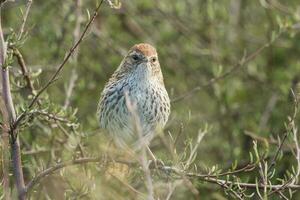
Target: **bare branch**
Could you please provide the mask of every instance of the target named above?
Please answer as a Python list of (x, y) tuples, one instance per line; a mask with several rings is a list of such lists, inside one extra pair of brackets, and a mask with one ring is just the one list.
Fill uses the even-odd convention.
[[(1, 95), (1, 104), (3, 104), (2, 111), (3, 117), (5, 121), (3, 125), (5, 127), (3, 130), (4, 135), (8, 136), (6, 129), (11, 128), (15, 120), (16, 116), (14, 107), (11, 93), (9, 77), (9, 69), (5, 66), (6, 50), (7, 46), (4, 40), (1, 23), (1, 16), (0, 18), (0, 62), (1, 90), (2, 88)], [(19, 140), (15, 131), (10, 131), (9, 135), (11, 139), (11, 149), (12, 163), (15, 181), (19, 199), (22, 200), (26, 198), (23, 192), (25, 186), (24, 181), (22, 168), (21, 157), (20, 151)], [(1, 6), (0, 8), (0, 15), (1, 13)], [(4, 150), (7, 152), (7, 149)]]

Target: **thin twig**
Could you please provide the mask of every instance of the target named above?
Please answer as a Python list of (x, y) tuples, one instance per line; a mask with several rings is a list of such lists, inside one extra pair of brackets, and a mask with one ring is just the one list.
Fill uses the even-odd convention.
[(117, 176), (116, 176), (113, 174), (109, 172), (107, 172), (108, 174), (117, 180), (123, 185), (128, 188), (129, 188), (129, 190), (133, 192), (133, 193), (138, 195), (142, 197), (145, 197), (145, 194), (142, 193), (136, 189), (128, 183), (123, 180)]
[(297, 168), (294, 176), (295, 177), (292, 183), (295, 184), (297, 184), (300, 173), (300, 148), (298, 140), (299, 140), (298, 137), (298, 131), (296, 127), (295, 126), (294, 122), (293, 121), (293, 140), (295, 144), (296, 148), (296, 154), (295, 156), (297, 164)]
[(175, 190), (175, 188), (178, 186), (176, 185), (178, 184), (174, 183), (175, 184), (169, 183), (169, 189), (168, 196), (167, 194), (166, 200), (170, 200), (172, 195)]
[(38, 92), (31, 102), (28, 106), (26, 110), (20, 115), (19, 116), (15, 122), (12, 128), (13, 130), (17, 128), (19, 124), (23, 119), (26, 115), (26, 114), (35, 104), (43, 92), (55, 81), (63, 68), (74, 52), (75, 50), (80, 44), (83, 40), (83, 39), (89, 28), (92, 24), (98, 14), (99, 11), (104, 0), (101, 0), (101, 1), (97, 7), (96, 8), (93, 15), (89, 21), (86, 25), (85, 28), (80, 36), (79, 40), (75, 43), (69, 51), (69, 52), (57, 69), (55, 72), (48, 81)]
[[(289, 118), (288, 122), (288, 126), (286, 132), (284, 134), (283, 138), (280, 143), (272, 160), (270, 165), (269, 166), (268, 171), (270, 171), (275, 165), (278, 158), (279, 154), (280, 153), (287, 138), (290, 132), (293, 131), (293, 125), (297, 115), (298, 109), (298, 103), (297, 98), (293, 98), (295, 99), (295, 103), (294, 110), (293, 114), (291, 118)], [(292, 92), (294, 95), (293, 91)]]
[(17, 60), (22, 72), (22, 74), (26, 82), (27, 86), (30, 91), (32, 95), (35, 95), (35, 89), (29, 75), (29, 72), (24, 60), (23, 56), (22, 55), (18, 49), (14, 48), (13, 50), (13, 54), (17, 59)]
[(67, 119), (59, 116), (58, 116), (55, 114), (49, 113), (44, 111), (38, 110), (36, 111), (30, 112), (27, 114), (37, 114), (39, 115), (46, 116), (46, 117), (55, 121), (58, 121), (64, 123), (70, 123), (72, 122)]
[[(40, 183), (40, 180), (46, 177), (63, 168), (74, 165), (78, 165), (88, 163), (94, 162), (95, 163), (104, 161), (102, 157), (84, 157), (86, 158), (81, 158), (73, 160), (60, 163), (57, 164), (44, 170), (36, 175), (26, 186), (25, 191), (27, 194), (36, 184)], [(111, 162), (115, 162), (128, 165), (129, 166), (133, 166), (136, 164), (134, 163), (129, 161), (121, 160), (117, 160), (113, 159), (115, 160), (111, 160)]]
[(132, 116), (134, 128), (138, 136), (138, 140), (139, 144), (137, 145), (141, 145), (140, 162), (145, 175), (146, 183), (146, 187), (148, 192), (147, 199), (150, 200), (154, 200), (154, 190), (152, 181), (151, 174), (147, 161), (147, 157), (146, 150), (148, 150), (152, 155), (153, 159), (155, 159), (155, 158), (148, 146), (146, 139), (143, 136), (142, 130), (140, 122), (140, 119), (136, 111), (136, 105), (131, 102), (129, 97), (127, 92), (126, 94), (125, 92), (125, 97), (126, 105), (128, 110)]
[(215, 183), (223, 188), (228, 191), (235, 197), (240, 200), (244, 200), (243, 196), (244, 195), (237, 192), (234, 190), (230, 189), (231, 186), (222, 182), (215, 182)]
[[(221, 176), (217, 175), (201, 174), (189, 172), (170, 166), (159, 166), (158, 168), (154, 168), (160, 170), (168, 175), (173, 173), (181, 177), (196, 178), (202, 181), (225, 186), (223, 185), (229, 186), (234, 185), (243, 188), (255, 189), (257, 186), (260, 190), (266, 188), (274, 191), (281, 188), (286, 185), (282, 184), (274, 185), (267, 185), (261, 184), (257, 185), (256, 183), (245, 183), (230, 181), (217, 178)], [(102, 162), (104, 158), (100, 157), (89, 157), (85, 158), (81, 158), (73, 160), (60, 163), (46, 169), (36, 175), (26, 186), (26, 191), (27, 193), (37, 184), (44, 178), (50, 175), (63, 168), (74, 165), (78, 165), (87, 163), (96, 162)], [(132, 168), (139, 168), (138, 164), (132, 161), (120, 160), (111, 159), (110, 162), (115, 162), (127, 165)], [(300, 185), (292, 184), (285, 186), (285, 188), (300, 190)]]
[(62, 148), (52, 148), (50, 149), (42, 149), (32, 150), (22, 151), (22, 154), (25, 155), (33, 155), (52, 152), (62, 151)]
[(22, 20), (22, 22), (18, 36), (18, 40), (20, 40), (24, 32), (25, 25), (29, 14), (30, 9), (32, 4), (32, 0), (28, 0), (26, 6), (26, 10)]
[[(297, 183), (300, 173), (300, 150), (298, 140), (298, 131), (295, 124), (295, 120), (297, 116), (299, 103), (298, 100), (298, 98), (294, 93), (292, 89), (291, 91), (294, 98), (294, 112), (292, 116), (293, 117), (289, 117), (289, 121), (286, 133), (285, 135), (288, 136), (288, 132), (292, 132), (293, 136), (293, 140), (295, 144), (296, 153), (295, 157), (297, 162), (297, 168), (295, 174), (291, 176), (291, 178), (284, 183), (282, 187), (275, 190), (268, 194), (271, 195), (277, 193), (285, 189), (286, 187), (287, 189), (289, 185), (293, 185)], [(281, 151), (279, 147), (277, 151)]]
[(185, 169), (189, 168), (192, 163), (192, 162), (195, 158), (197, 151), (198, 148), (202, 140), (205, 135), (206, 133), (207, 135), (207, 128), (206, 126), (204, 130), (200, 130), (198, 131), (198, 135), (196, 143), (195, 143), (193, 148), (191, 150), (188, 160), (187, 160), (185, 165), (184, 167)]
[[(158, 168), (168, 174), (173, 173), (174, 173), (180, 176), (181, 177), (183, 176), (191, 178), (197, 178), (203, 181), (217, 184), (232, 185), (241, 186), (239, 187), (246, 188), (255, 189), (257, 186), (259, 189), (263, 189), (266, 188), (270, 190), (275, 190), (282, 187), (283, 185), (284, 184), (272, 185), (267, 185), (261, 184), (257, 185), (256, 183), (244, 183), (225, 180), (217, 178), (219, 176), (213, 177), (210, 175), (201, 174), (189, 172), (186, 172), (177, 168), (169, 166), (162, 166)], [(300, 185), (292, 184), (285, 187), (288, 188), (293, 189), (300, 190)]]

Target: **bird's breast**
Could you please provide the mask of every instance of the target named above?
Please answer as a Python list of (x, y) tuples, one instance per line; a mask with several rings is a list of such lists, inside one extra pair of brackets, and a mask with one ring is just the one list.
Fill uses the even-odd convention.
[[(135, 112), (139, 118), (139, 122), (144, 136), (152, 132), (153, 133), (157, 127), (163, 128), (167, 121), (170, 111), (170, 101), (167, 92), (163, 86), (159, 84), (149, 82), (147, 83), (140, 83), (128, 81), (124, 81), (117, 84), (107, 86), (107, 87), (104, 91), (100, 107), (100, 124), (112, 134), (121, 135), (125, 137), (135, 135), (134, 130), (134, 124), (131, 112)], [(129, 110), (127, 106), (128, 104), (128, 100), (133, 106), (134, 110)]]

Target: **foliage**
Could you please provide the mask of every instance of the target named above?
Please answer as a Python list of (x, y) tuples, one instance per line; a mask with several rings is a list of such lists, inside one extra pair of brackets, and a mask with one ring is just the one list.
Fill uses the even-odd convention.
[[(127, 157), (118, 149), (108, 145), (110, 140), (99, 127), (95, 112), (102, 88), (129, 48), (135, 43), (146, 42), (154, 44), (158, 51), (167, 89), (172, 100), (172, 112), (166, 129), (153, 140), (150, 147), (156, 156), (165, 163), (161, 166), (149, 167), (155, 199), (292, 199), (300, 198), (298, 181), (300, 170), (299, 136), (297, 131), (298, 91), (297, 85), (300, 79), (300, 23), (299, 2), (295, 0), (277, 1), (226, 0), (222, 1), (200, 0), (177, 1), (171, 0), (160, 1), (156, 0), (105, 1), (87, 33), (60, 73), (32, 107), (27, 107), (56, 71), (91, 19), (96, 5), (94, 0), (54, 1), (34, 1), (29, 9), (25, 1), (7, 2), (2, 8), (2, 27), (8, 47), (5, 65), (10, 71), (10, 85), (17, 116), (24, 115), (17, 128), (21, 142), (22, 160), (25, 183), (33, 184), (27, 195), (32, 199), (147, 199), (149, 193), (146, 174), (138, 155)], [(46, 169), (54, 170), (51, 176), (31, 179)], [(28, 8), (29, 12), (24, 29), (21, 28)], [(17, 192), (11, 179), (12, 194), (16, 196)]]

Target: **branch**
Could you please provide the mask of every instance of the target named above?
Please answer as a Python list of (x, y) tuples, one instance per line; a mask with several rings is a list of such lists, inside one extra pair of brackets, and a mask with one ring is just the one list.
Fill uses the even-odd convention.
[(53, 148), (49, 149), (42, 149), (32, 150), (22, 151), (22, 154), (25, 155), (33, 155), (45, 153), (54, 152), (60, 151), (63, 149), (61, 148)]
[[(5, 106), (2, 100), (1, 93), (0, 91), (0, 110), (2, 114), (3, 118), (3, 124), (1, 124), (2, 135), (1, 136), (1, 148), (2, 156), (1, 161), (2, 161), (3, 187), (3, 199), (8, 200), (10, 200), (10, 189), (9, 184), (10, 186), (9, 179), (9, 167), (10, 163), (9, 152), (9, 127), (6, 126), (6, 124), (9, 124), (8, 114), (6, 113)], [(0, 85), (1, 87), (1, 82)], [(1, 77), (0, 79), (1, 81)]]
[[(250, 171), (254, 168), (250, 163), (249, 165), (231, 172), (227, 172), (215, 175), (194, 173), (185, 171), (171, 166), (164, 166), (160, 165), (155, 167), (154, 165), (151, 169), (157, 169), (163, 172), (167, 175), (170, 176), (171, 173), (178, 175), (181, 178), (185, 177), (192, 178), (196, 178), (202, 181), (219, 185), (224, 188), (228, 188), (232, 186), (238, 186), (242, 188), (256, 189), (257, 188), (261, 189), (267, 188), (267, 189), (275, 191), (284, 187), (290, 189), (300, 190), (300, 185), (294, 184), (285, 185), (285, 184), (272, 185), (268, 185), (252, 183), (243, 183), (219, 179), (219, 177), (224, 176), (228, 176), (226, 175)], [(69, 166), (85, 164), (86, 163), (94, 163), (103, 161), (103, 157), (86, 157), (60, 163), (46, 169), (39, 173), (26, 185), (25, 192), (28, 193), (37, 184), (44, 178), (56, 172), (57, 171)], [(107, 160), (109, 158), (105, 158), (108, 163), (109, 162), (116, 162), (122, 164), (128, 165), (130, 167), (140, 167), (137, 162), (122, 160)]]
[[(69, 166), (82, 164), (89, 163), (93, 163), (102, 162), (104, 159), (101, 157), (84, 157), (86, 158), (81, 158), (73, 160), (60, 163), (57, 164), (39, 173), (27, 184), (25, 189), (25, 193), (27, 193), (37, 184), (44, 178), (52, 174), (61, 169)], [(136, 163), (128, 161), (122, 160), (110, 160), (110, 162), (115, 162), (128, 165), (129, 166), (134, 166)], [(105, 158), (106, 160), (109, 158)]]
[(80, 44), (83, 40), (84, 36), (86, 35), (87, 31), (92, 24), (98, 14), (99, 11), (104, 0), (101, 0), (100, 4), (97, 6), (92, 17), (86, 25), (85, 28), (80, 36), (80, 37), (76, 43), (72, 46), (67, 55), (59, 66), (55, 72), (45, 85), (40, 89), (27, 108), (17, 119), (13, 125), (12, 129), (15, 130), (18, 126), (19, 124), (26, 115), (26, 114), (30, 108), (31, 109), (35, 104), (43, 92), (45, 92), (48, 87), (55, 81), (63, 68), (72, 55), (76, 49)]
[(30, 91), (32, 95), (35, 95), (35, 89), (29, 75), (28, 69), (25, 63), (24, 59), (22, 55), (18, 49), (14, 48), (13, 50), (13, 54), (17, 59), (18, 63), (20, 67), (25, 80), (27, 84), (27, 86)]
[(286, 132), (284, 134), (283, 138), (280, 143), (277, 149), (269, 167), (268, 170), (269, 171), (274, 167), (278, 158), (279, 154), (281, 151), (283, 147), (284, 143), (286, 140), (290, 132), (293, 132), (295, 127), (294, 123), (297, 116), (298, 110), (298, 101), (293, 92), (294, 91), (291, 91), (294, 96), (295, 101), (294, 105), (294, 109), (292, 117), (288, 119), (288, 124)]
[(109, 172), (107, 172), (108, 174), (117, 180), (123, 185), (129, 189), (129, 191), (131, 191), (134, 195), (137, 194), (135, 195), (139, 195), (144, 198), (141, 199), (145, 199), (145, 197), (146, 195), (140, 192), (128, 183), (120, 178), (121, 177), (116, 176), (113, 174)]
[[(270, 190), (275, 190), (279, 189), (284, 186), (284, 184), (272, 185), (268, 185), (252, 183), (243, 183), (219, 179), (219, 175), (211, 175), (194, 173), (190, 172), (186, 172), (183, 170), (170, 166), (162, 166), (158, 168), (167, 174), (170, 174), (170, 172), (178, 175), (181, 177), (197, 178), (203, 181), (212, 183), (225, 185), (230, 186), (230, 185), (239, 186), (243, 188), (248, 188), (253, 189), (257, 188), (262, 189), (266, 188)], [(292, 184), (289, 185), (284, 188), (286, 188), (300, 190), (300, 185)]]
[[(3, 130), (3, 134), (7, 136), (7, 138), (9, 134), (11, 138), (11, 152), (13, 172), (18, 195), (19, 199), (22, 200), (26, 198), (23, 192), (25, 186), (24, 181), (22, 167), (20, 150), (19, 139), (15, 136), (17, 135), (15, 131), (11, 131), (8, 134), (8, 128), (12, 127), (14, 120), (15, 122), (16, 116), (15, 111), (12, 99), (9, 77), (9, 69), (5, 66), (6, 50), (7, 46), (4, 40), (1, 23), (1, 15), (0, 17), (0, 53), (1, 87), (2, 91), (1, 92), (1, 104), (1, 108), (4, 120), (5, 120), (3, 126), (5, 127)], [(1, 13), (1, 4), (0, 6), (0, 15)], [(7, 152), (7, 149), (4, 150)]]
[[(3, 91), (2, 82), (2, 68), (4, 67), (6, 54), (6, 44), (5, 46), (1, 25), (1, 17), (0, 19), (0, 71), (1, 69), (0, 76), (0, 110), (2, 114), (2, 118), (3, 122), (0, 124), (2, 133), (0, 141), (1, 141), (1, 152), (2, 156), (1, 159), (2, 165), (1, 169), (3, 174), (2, 183), (3, 181), (3, 199), (9, 200), (10, 198), (9, 177), (9, 127), (7, 127), (7, 124), (9, 124), (9, 120), (7, 110), (6, 112), (4, 101), (3, 103), (3, 98), (2, 89)], [(0, 9), (0, 13), (1, 15), (1, 11)], [(1, 7), (1, 2), (0, 5)]]
[(36, 111), (30, 112), (27, 114), (36, 114), (44, 116), (55, 121), (58, 121), (64, 123), (72, 123), (72, 122), (65, 118), (58, 116), (55, 114), (49, 113), (44, 111), (38, 110)]
[[(266, 188), (269, 190), (277, 190), (283, 187), (284, 185), (285, 184), (271, 185), (258, 184), (258, 185), (255, 183), (242, 183), (230, 181), (214, 178), (206, 177), (202, 179), (204, 181), (217, 184), (221, 184), (230, 186), (231, 185), (238, 186), (243, 188), (254, 189), (258, 188), (262, 190)], [(300, 190), (300, 185), (291, 184), (284, 188), (299, 190)]]
[(295, 146), (296, 152), (295, 158), (297, 162), (297, 168), (295, 172), (288, 181), (286, 181), (282, 187), (275, 190), (270, 193), (269, 195), (279, 192), (290, 186), (288, 185), (293, 185), (296, 183), (297, 185), (297, 181), (300, 173), (300, 151), (297, 134), (298, 132), (295, 122), (297, 116), (299, 103), (298, 100), (299, 96), (298, 98), (294, 93), (292, 89), (291, 91), (294, 98), (294, 111), (292, 117), (289, 117), (289, 121), (286, 133), (285, 132), (284, 138), (280, 144), (280, 145), (272, 161), (273, 166), (275, 166), (276, 163), (275, 162), (277, 158), (280, 151), (281, 151), (282, 147), (283, 144), (290, 132), (293, 134), (293, 141), (295, 142)]

